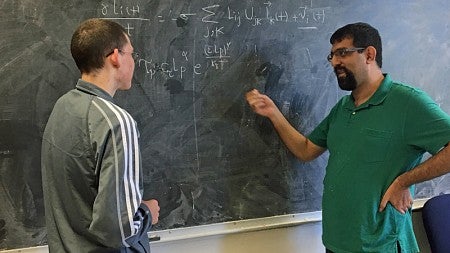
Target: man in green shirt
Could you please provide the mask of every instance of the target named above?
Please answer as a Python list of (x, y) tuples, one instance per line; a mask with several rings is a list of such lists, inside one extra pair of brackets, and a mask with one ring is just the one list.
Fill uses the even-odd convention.
[[(411, 207), (413, 202), (414, 184), (434, 178), (450, 172), (450, 149), (447, 145), (450, 140), (450, 117), (422, 91), (392, 80), (389, 75), (382, 72), (382, 52), (381, 39), (376, 29), (366, 23), (357, 23), (347, 25), (337, 30), (330, 39), (332, 46), (328, 59), (334, 68), (340, 89), (351, 91), (350, 95), (344, 96), (332, 109), (329, 114), (313, 131), (307, 138), (291, 126), (269, 97), (254, 90), (246, 94), (248, 102), (255, 112), (269, 118), (283, 141), (293, 154), (301, 160), (308, 161), (315, 159), (327, 149), (330, 153), (324, 181), (323, 206), (323, 242), (328, 252), (375, 252), (390, 253), (419, 251), (412, 227)], [(420, 164), (424, 152), (432, 153), (433, 157)]]

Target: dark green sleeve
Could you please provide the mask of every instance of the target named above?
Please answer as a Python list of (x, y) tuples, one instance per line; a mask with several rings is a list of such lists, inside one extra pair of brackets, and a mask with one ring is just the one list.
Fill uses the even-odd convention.
[(412, 92), (407, 107), (407, 116), (404, 128), (404, 137), (407, 143), (432, 154), (436, 153), (450, 141), (450, 116), (442, 110), (425, 92), (419, 90), (415, 90)]
[(335, 114), (337, 106), (337, 103), (332, 109), (325, 119), (323, 119), (315, 129), (307, 136), (310, 141), (319, 146), (324, 148), (328, 148), (327, 144), (328, 134), (330, 126), (330, 123)]

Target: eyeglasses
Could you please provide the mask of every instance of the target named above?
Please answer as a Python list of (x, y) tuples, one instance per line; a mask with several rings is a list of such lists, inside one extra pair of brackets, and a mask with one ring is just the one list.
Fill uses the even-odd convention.
[(330, 63), (332, 60), (334, 55), (335, 56), (342, 58), (347, 56), (356, 51), (359, 53), (361, 53), (366, 49), (364, 48), (359, 47), (357, 48), (341, 48), (337, 49), (333, 52), (329, 52), (331, 53), (327, 56), (327, 59)]
[[(131, 54), (131, 55), (134, 60), (138, 60), (140, 55), (138, 53), (134, 52), (127, 52), (120, 49), (119, 50), (118, 49), (119, 53), (126, 54), (124, 53), (130, 54)], [(114, 49), (112, 52), (108, 53), (105, 57), (107, 57), (114, 53)]]
[(118, 51), (121, 53), (126, 54), (124, 53), (128, 54), (132, 54), (131, 55), (134, 60), (138, 60), (139, 56), (139, 54), (135, 52), (127, 52), (119, 49)]

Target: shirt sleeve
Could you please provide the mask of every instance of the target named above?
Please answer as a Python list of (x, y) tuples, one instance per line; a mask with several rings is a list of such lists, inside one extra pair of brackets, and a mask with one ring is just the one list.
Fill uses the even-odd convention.
[(325, 117), (308, 136), (308, 139), (315, 144), (323, 148), (328, 148), (327, 142), (329, 129), (330, 127), (330, 123), (332, 120), (337, 109), (338, 105), (341, 101), (335, 105), (331, 110), (329, 114)]
[(407, 117), (405, 121), (404, 132), (404, 137), (407, 143), (417, 148), (428, 152), (432, 154), (435, 154), (450, 141), (450, 116), (442, 110), (426, 93), (420, 90), (415, 89), (412, 93), (407, 106)]
[(147, 231), (151, 223), (150, 211), (142, 202), (142, 180), (141, 161), (136, 124), (132, 117), (124, 110), (110, 102), (99, 99), (93, 102), (94, 107), (90, 116), (90, 136), (92, 145), (96, 151), (95, 158), (96, 164), (95, 168), (98, 179), (98, 193), (93, 205), (93, 215), (89, 230), (95, 240), (106, 246), (114, 248), (131, 247), (142, 239), (147, 239)]

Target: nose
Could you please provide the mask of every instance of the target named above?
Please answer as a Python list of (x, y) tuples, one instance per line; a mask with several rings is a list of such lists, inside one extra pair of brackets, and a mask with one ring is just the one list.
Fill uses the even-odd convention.
[(337, 66), (337, 65), (341, 64), (341, 61), (339, 57), (333, 56), (331, 59), (330, 63), (332, 66), (333, 67)]

